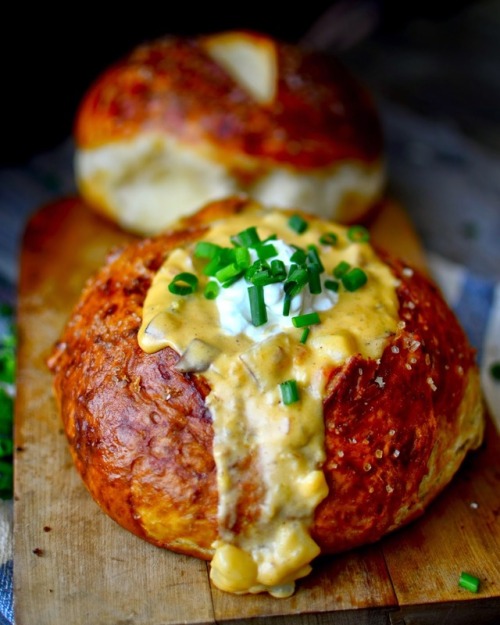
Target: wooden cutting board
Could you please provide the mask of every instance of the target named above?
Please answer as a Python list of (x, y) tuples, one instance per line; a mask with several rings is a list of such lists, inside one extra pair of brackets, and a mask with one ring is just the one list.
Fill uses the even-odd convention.
[[(231, 596), (210, 586), (207, 563), (156, 548), (126, 532), (100, 511), (85, 489), (72, 464), (51, 391), (51, 378), (45, 362), (87, 277), (101, 265), (110, 249), (134, 239), (88, 211), (76, 197), (42, 208), (29, 222), (22, 247), (18, 317), (19, 337), (15, 439), (14, 568), (16, 625), (164, 625), (184, 623), (242, 623), (361, 624), (468, 623), (499, 623), (500, 607), (500, 440), (491, 422), (483, 448), (469, 457), (451, 485), (420, 520), (376, 544), (315, 563), (313, 574), (301, 583), (294, 597), (279, 600), (266, 596)], [(425, 267), (425, 260), (417, 237), (403, 210), (387, 201), (371, 226), (374, 239), (412, 263)], [(459, 574), (465, 570), (481, 579), (480, 592), (476, 595), (458, 587)]]

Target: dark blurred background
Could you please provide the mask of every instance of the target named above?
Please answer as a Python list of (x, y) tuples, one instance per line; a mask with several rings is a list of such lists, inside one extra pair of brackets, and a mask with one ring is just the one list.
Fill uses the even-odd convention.
[[(472, 5), (485, 4), (477, 1), (433, 2), (358, 0), (321, 2), (308, 0), (293, 7), (289, 4), (286, 9), (270, 2), (228, 3), (209, 2), (194, 6), (190, 3), (141, 3), (128, 10), (125, 4), (117, 5), (114, 12), (93, 11), (91, 5), (63, 5), (56, 11), (43, 3), (28, 12), (25, 5), (10, 7), (3, 15), (0, 40), (2, 65), (0, 166), (21, 165), (32, 156), (55, 147), (70, 134), (77, 106), (85, 90), (101, 71), (141, 42), (170, 33), (188, 35), (234, 28), (247, 28), (261, 30), (291, 42), (315, 43), (336, 53), (362, 78), (376, 89), (398, 99), (411, 98), (416, 107), (452, 107), (460, 122), (472, 124), (478, 115), (462, 102), (464, 89), (473, 87), (478, 99), (486, 95), (479, 90), (485, 85), (471, 85), (470, 80), (479, 81), (473, 61), (478, 48), (467, 50), (472, 45), (464, 32), (463, 12)], [(491, 115), (488, 111), (494, 107), (497, 116), (500, 102), (495, 90), (496, 101), (483, 102), (479, 117)], [(442, 84), (443, 68), (449, 77), (449, 84)], [(457, 45), (465, 48), (457, 56)], [(399, 58), (402, 52), (406, 55), (405, 63)], [(474, 46), (482, 45), (481, 41), (474, 41)]]

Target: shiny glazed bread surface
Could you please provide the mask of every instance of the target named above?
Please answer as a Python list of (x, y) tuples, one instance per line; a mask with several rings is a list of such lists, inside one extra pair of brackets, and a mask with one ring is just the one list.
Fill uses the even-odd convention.
[(94, 148), (110, 142), (127, 139), (142, 133), (161, 131), (194, 146), (205, 144), (235, 154), (254, 156), (260, 159), (289, 164), (299, 168), (321, 168), (340, 160), (353, 159), (368, 163), (379, 160), (382, 152), (382, 133), (377, 111), (369, 93), (345, 67), (332, 57), (272, 39), (276, 51), (278, 71), (276, 96), (270, 103), (260, 104), (211, 57), (203, 47), (203, 37), (186, 38), (170, 36), (143, 44), (103, 73), (90, 87), (83, 99), (75, 120), (75, 140), (79, 148)]

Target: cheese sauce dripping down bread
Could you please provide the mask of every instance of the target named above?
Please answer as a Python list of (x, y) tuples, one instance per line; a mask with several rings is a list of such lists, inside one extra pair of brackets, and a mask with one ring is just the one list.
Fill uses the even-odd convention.
[[(263, 287), (263, 299), (277, 308), (275, 317), (257, 326), (251, 324), (248, 289), (252, 282), (243, 275), (228, 286), (221, 285), (216, 299), (204, 298), (203, 266), (195, 257), (195, 245), (172, 252), (158, 271), (146, 297), (138, 343), (150, 354), (168, 345), (181, 354), (193, 352), (193, 341), (209, 355), (191, 366), (202, 371), (211, 389), (205, 400), (212, 414), (219, 500), (219, 534), (212, 563), (212, 581), (223, 590), (234, 592), (269, 592), (276, 596), (288, 596), (294, 591), (294, 581), (310, 572), (310, 562), (321, 550), (309, 535), (316, 507), (329, 491), (322, 470), (325, 457), (323, 402), (329, 370), (357, 354), (373, 359), (379, 358), (389, 336), (395, 334), (399, 320), (395, 278), (368, 243), (348, 239), (349, 230), (316, 220), (303, 221), (305, 231), (297, 234), (290, 225), (297, 216), (265, 211), (255, 204), (240, 215), (209, 228), (202, 240), (230, 250), (233, 236), (258, 226), (254, 253), (272, 245), (274, 253), (267, 261), (277, 258), (285, 264), (285, 274), (289, 276), (296, 250), (318, 250), (322, 275), (337, 287), (330, 298), (325, 287), (312, 299), (308, 283), (292, 299), (290, 313), (283, 315), (286, 281), (271, 282)], [(361, 268), (367, 279), (362, 287), (350, 292), (333, 275), (348, 266)], [(177, 275), (187, 272), (201, 277), (196, 292), (185, 296), (169, 292), (169, 286)], [(300, 341), (303, 330), (294, 326), (292, 320), (319, 309), (319, 322), (310, 327), (310, 335), (304, 343)], [(300, 400), (290, 405), (283, 404), (279, 385), (289, 380), (296, 381), (300, 389)], [(238, 331), (226, 330), (225, 316)], [(244, 318), (241, 326), (234, 317)]]

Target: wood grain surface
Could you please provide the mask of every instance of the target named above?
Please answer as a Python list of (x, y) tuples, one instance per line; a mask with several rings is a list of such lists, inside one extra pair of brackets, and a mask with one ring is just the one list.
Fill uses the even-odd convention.
[[(160, 625), (216, 623), (299, 623), (310, 625), (453, 623), (491, 624), (500, 622), (500, 438), (490, 422), (484, 446), (468, 458), (452, 483), (421, 519), (374, 545), (315, 562), (313, 573), (300, 584), (294, 597), (280, 600), (265, 596), (231, 596), (211, 586), (206, 562), (158, 549), (128, 533), (101, 512), (87, 492), (73, 466), (54, 401), (46, 359), (78, 297), (82, 285), (112, 249), (134, 239), (88, 211), (77, 198), (69, 198), (42, 208), (30, 221), (24, 237), (21, 261), (18, 317), (19, 339), (15, 435), (14, 572), (16, 625)], [(401, 207), (388, 201), (372, 223), (373, 238), (410, 262), (425, 268), (425, 258), (416, 235)], [(458, 587), (459, 572), (466, 571), (481, 578), (480, 592), (476, 595)]]

